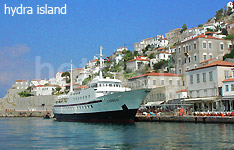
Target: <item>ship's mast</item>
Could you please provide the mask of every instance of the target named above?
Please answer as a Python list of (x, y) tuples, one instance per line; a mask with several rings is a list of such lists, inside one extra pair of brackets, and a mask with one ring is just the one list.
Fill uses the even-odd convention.
[(103, 55), (102, 54), (103, 47), (101, 45), (100, 47), (100, 67), (99, 78), (102, 79), (103, 78), (102, 73), (103, 64), (101, 63), (103, 62), (102, 59)]
[(71, 66), (70, 79), (71, 80), (70, 83), (70, 93), (71, 95), (74, 91), (73, 90), (73, 84), (72, 71), (72, 59), (71, 61)]

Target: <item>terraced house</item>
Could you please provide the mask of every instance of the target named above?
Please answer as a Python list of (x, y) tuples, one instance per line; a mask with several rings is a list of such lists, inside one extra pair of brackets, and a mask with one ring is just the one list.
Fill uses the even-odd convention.
[(221, 60), (222, 60), (225, 54), (230, 52), (230, 48), (232, 47), (231, 42), (230, 40), (226, 40), (219, 38), (217, 38), (210, 36), (202, 34), (186, 41), (179, 43), (176, 47), (176, 52), (174, 56), (176, 72), (177, 74), (182, 75), (183, 79), (183, 85), (187, 84), (186, 83), (185, 72), (188, 70), (195, 69), (202, 66), (203, 63), (212, 59)]

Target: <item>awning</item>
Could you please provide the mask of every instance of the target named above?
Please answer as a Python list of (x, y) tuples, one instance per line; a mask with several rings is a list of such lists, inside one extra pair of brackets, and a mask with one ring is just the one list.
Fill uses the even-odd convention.
[(155, 102), (149, 102), (143, 106), (158, 106), (164, 102), (165, 101), (157, 101)]
[(184, 102), (196, 102), (209, 101), (218, 101), (221, 99), (218, 97), (205, 97), (201, 98), (194, 98), (188, 99), (184, 99)]
[(234, 100), (234, 95), (230, 96), (224, 96), (223, 95), (222, 100)]

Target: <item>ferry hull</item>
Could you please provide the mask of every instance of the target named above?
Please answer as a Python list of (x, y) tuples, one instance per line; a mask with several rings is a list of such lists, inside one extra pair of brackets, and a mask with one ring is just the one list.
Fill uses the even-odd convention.
[(74, 114), (55, 114), (55, 117), (57, 121), (64, 121), (81, 122), (114, 122), (118, 123), (118, 122), (130, 123), (134, 122), (136, 111), (137, 113), (137, 109), (132, 109), (130, 110), (122, 110), (116, 111), (102, 112), (92, 113)]

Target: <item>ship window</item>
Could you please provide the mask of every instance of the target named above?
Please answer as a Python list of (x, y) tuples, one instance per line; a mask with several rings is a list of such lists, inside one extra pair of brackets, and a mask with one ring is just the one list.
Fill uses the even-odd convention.
[(88, 95), (88, 98), (90, 98), (90, 95)]
[(91, 107), (92, 108), (93, 108), (92, 104)]
[(112, 87), (112, 84), (109, 84), (110, 87)]
[(87, 99), (87, 96), (84, 97)]

